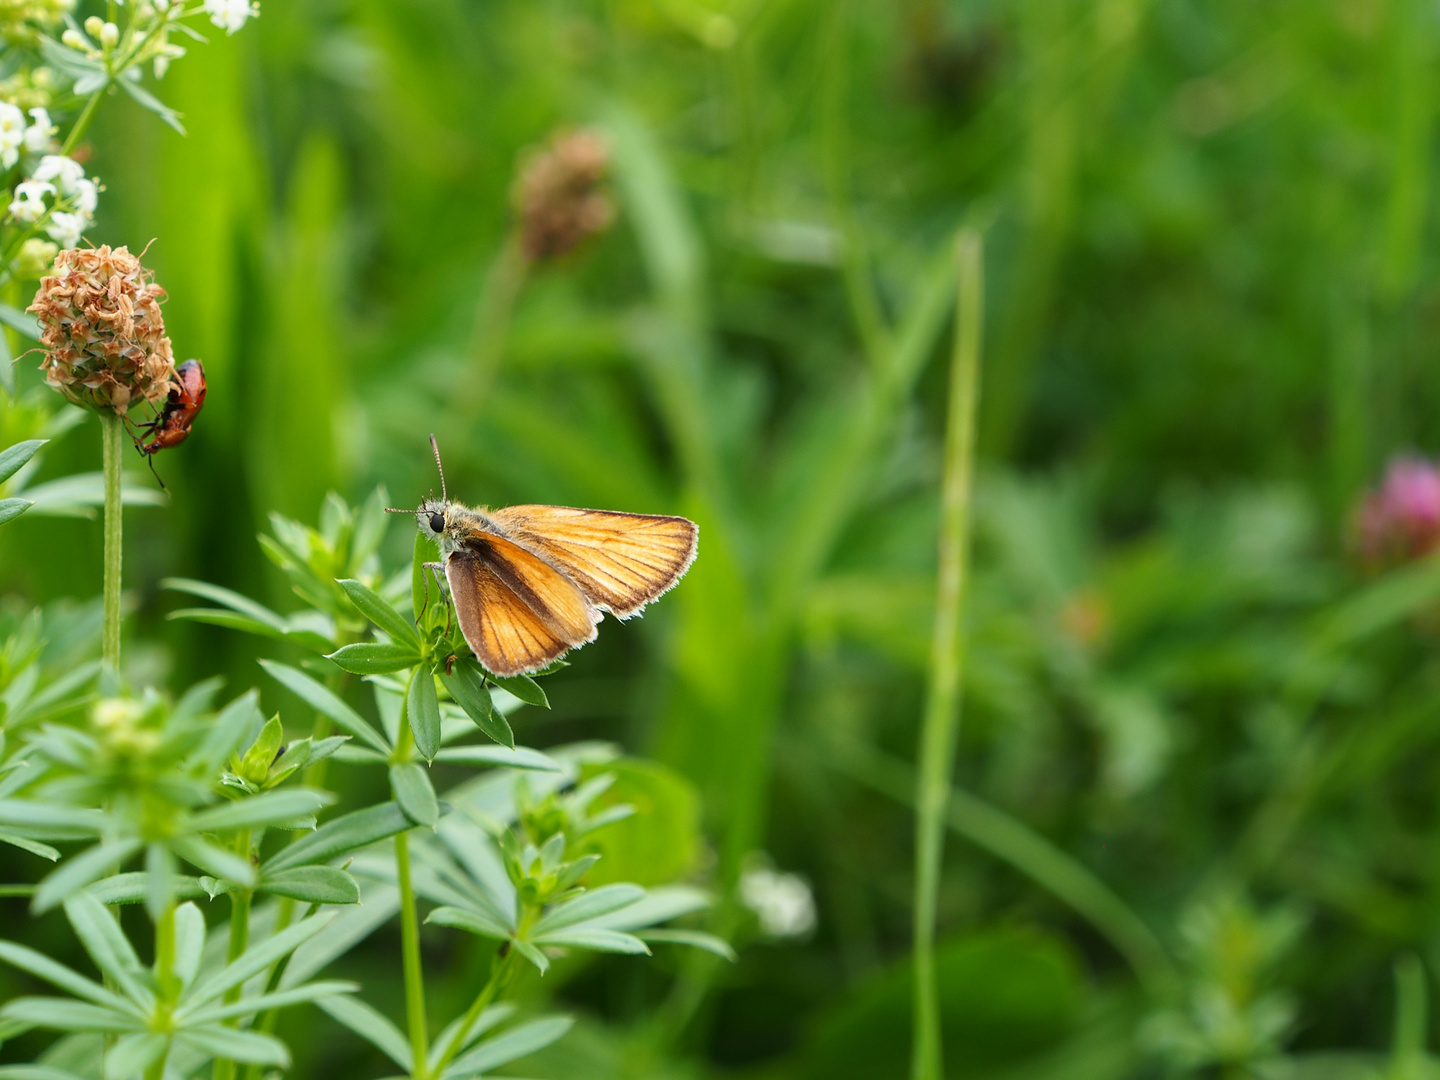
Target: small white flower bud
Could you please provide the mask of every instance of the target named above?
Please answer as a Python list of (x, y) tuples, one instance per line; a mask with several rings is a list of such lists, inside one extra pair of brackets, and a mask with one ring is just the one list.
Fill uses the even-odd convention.
[(117, 24), (110, 22), (105, 22), (101, 28), (99, 36), (102, 47), (108, 50), (113, 49), (118, 43), (120, 32)]
[(84, 51), (88, 49), (89, 45), (84, 36), (72, 28), (67, 28), (63, 33), (61, 39), (62, 43), (70, 48), (80, 51)]
[(98, 37), (104, 25), (104, 20), (97, 16), (92, 15), (86, 18), (83, 25), (87, 33), (93, 37)]

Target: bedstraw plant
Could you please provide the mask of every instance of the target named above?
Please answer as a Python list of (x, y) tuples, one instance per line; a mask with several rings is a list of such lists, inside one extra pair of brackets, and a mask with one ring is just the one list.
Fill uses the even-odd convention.
[[(585, 952), (636, 954), (682, 945), (730, 957), (727, 944), (684, 923), (710, 904), (706, 893), (684, 882), (645, 888), (596, 873), (617, 850), (611, 834), (634, 810), (611, 796), (619, 752), (609, 745), (579, 744), (541, 752), (516, 744), (512, 715), (548, 705), (536, 678), (493, 678), (475, 662), (436, 583), (422, 568), (434, 545), (417, 535), (411, 567), (387, 568), (379, 557), (386, 526), (383, 490), (356, 509), (331, 494), (314, 529), (277, 514), (261, 545), (304, 607), (286, 616), (229, 589), (181, 578), (166, 584), (206, 602), (173, 615), (273, 641), (285, 658), (261, 661), (271, 689), (294, 705), (266, 714), (258, 689), (222, 698), (218, 679), (175, 694), (146, 683), (124, 663), (121, 506), (133, 490), (121, 474), (126, 441), (162, 410), (176, 368), (160, 305), (165, 292), (128, 248), (81, 244), (97, 210), (100, 187), (73, 155), (108, 95), (125, 94), (183, 133), (180, 117), (144, 87), (183, 55), (201, 17), (232, 34), (259, 12), (246, 0), (142, 0), (82, 19), (67, 0), (31, 3), (5, 29), (8, 78), (0, 87), (0, 162), (14, 194), (0, 231), (0, 311), (10, 352), (0, 359), (0, 525), (26, 512), (104, 513), (103, 594), (99, 605), (53, 606), (0, 623), (0, 840), (49, 868), (0, 888), (35, 917), (61, 910), (94, 972), (69, 967), (28, 942), (24, 916), (7, 922), (0, 958), (37, 989), (0, 1003), (0, 1040), (24, 1048), (35, 1063), (0, 1065), (0, 1077), (54, 1080), (268, 1077), (291, 1066), (291, 1052), (275, 1034), (279, 1010), (315, 1004), (413, 1080), (460, 1080), (487, 1074), (560, 1038), (571, 1024), (565, 1016), (525, 1017), (511, 997), (523, 969), (543, 974)], [(398, 1023), (367, 1002), (364, 985), (322, 976), (326, 968), (388, 921), (398, 920), (405, 1014)], [(427, 1004), (421, 922), (476, 941), (470, 1002), (440, 1024)], [(100, 473), (34, 483), (47, 442), (83, 425), (88, 412), (99, 418), (103, 449)], [(608, 202), (580, 190), (585, 214), (526, 237), (525, 260), (550, 257), (608, 222)], [(46, 381), (64, 400), (17, 394), (11, 366), (16, 338), (38, 339)], [(385, 770), (389, 797), (341, 804), (334, 770)], [(584, 158), (596, 181), (604, 148), (574, 136), (546, 161)], [(440, 792), (431, 780), (435, 762), (465, 769), (465, 780)], [(39, 279), (33, 303), (20, 311), (20, 284)]]

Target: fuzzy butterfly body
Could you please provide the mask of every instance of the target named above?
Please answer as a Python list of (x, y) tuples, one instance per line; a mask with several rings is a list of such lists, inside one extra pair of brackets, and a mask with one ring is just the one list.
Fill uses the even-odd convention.
[(603, 612), (629, 619), (674, 585), (690, 566), (696, 556), (698, 527), (683, 517), (623, 513), (543, 505), (472, 509), (444, 499), (427, 501), (415, 512), (419, 529), (437, 542), (461, 632), (483, 666), (498, 676), (536, 672), (569, 650), (593, 641)]

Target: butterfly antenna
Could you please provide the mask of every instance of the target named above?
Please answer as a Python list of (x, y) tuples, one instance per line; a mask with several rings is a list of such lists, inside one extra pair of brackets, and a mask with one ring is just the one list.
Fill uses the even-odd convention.
[(448, 496), (441, 458), (438, 448), (438, 443), (433, 432), (430, 436), (430, 441), (442, 484), (442, 501), (448, 503)]

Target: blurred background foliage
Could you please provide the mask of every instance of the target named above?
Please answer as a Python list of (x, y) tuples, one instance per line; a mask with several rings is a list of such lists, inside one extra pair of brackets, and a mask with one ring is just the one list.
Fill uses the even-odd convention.
[[(167, 574), (208, 580), (293, 611), (286, 581), (254, 543), (272, 511), (313, 523), (329, 489), (358, 503), (380, 482), (404, 506), (436, 485), (425, 435), (438, 434), (453, 496), (472, 503), (547, 502), (687, 514), (702, 523), (701, 557), (682, 586), (640, 624), (613, 625), (547, 684), (554, 710), (515, 721), (530, 746), (604, 737), (665, 763), (622, 773), (623, 802), (652, 801), (703, 879), (728, 892), (757, 857), (809, 880), (818, 912), (813, 930), (776, 940), (734, 899), (716, 924), (743, 946), (737, 968), (694, 962), (671, 983), (619, 958), (532, 986), (585, 1019), (525, 1072), (559, 1078), (898, 1078), (908, 1071), (913, 752), (929, 650), (955, 229), (984, 229), (988, 300), (969, 668), (941, 908), (940, 975), (949, 1076), (1004, 1079), (1178, 1075), (1425, 1076), (1428, 975), (1440, 962), (1439, 563), (1423, 557), (1381, 567), (1355, 558), (1351, 512), (1393, 454), (1437, 449), (1435, 164), (1438, 14), (1426, 0), (489, 0), (269, 0), (251, 32), (212, 43), (160, 84), (190, 131), (183, 139), (124, 99), (110, 100), (89, 167), (109, 183), (92, 240), (150, 248), (178, 355), (204, 358), (211, 392), (192, 440), (157, 461), (175, 497), (127, 521), (140, 682), (225, 674), (235, 689), (259, 681), (254, 642), (219, 628), (164, 621), (185, 599), (158, 589)], [(520, 278), (509, 258), (512, 178), (525, 150), (576, 124), (604, 133), (618, 217), (607, 235)], [(29, 516), (0, 532), (0, 585), (11, 608), (98, 591), (99, 523)], [(301, 1075), (379, 1075), (379, 1064), (293, 1033)], [(88, 423), (48, 450), (47, 473), (93, 470), (97, 429)], [(388, 566), (407, 564), (408, 528), (387, 537)], [(639, 834), (621, 876), (646, 882)], [(461, 957), (435, 994), (463, 998)], [(31, 435), (11, 407), (0, 445)]]

